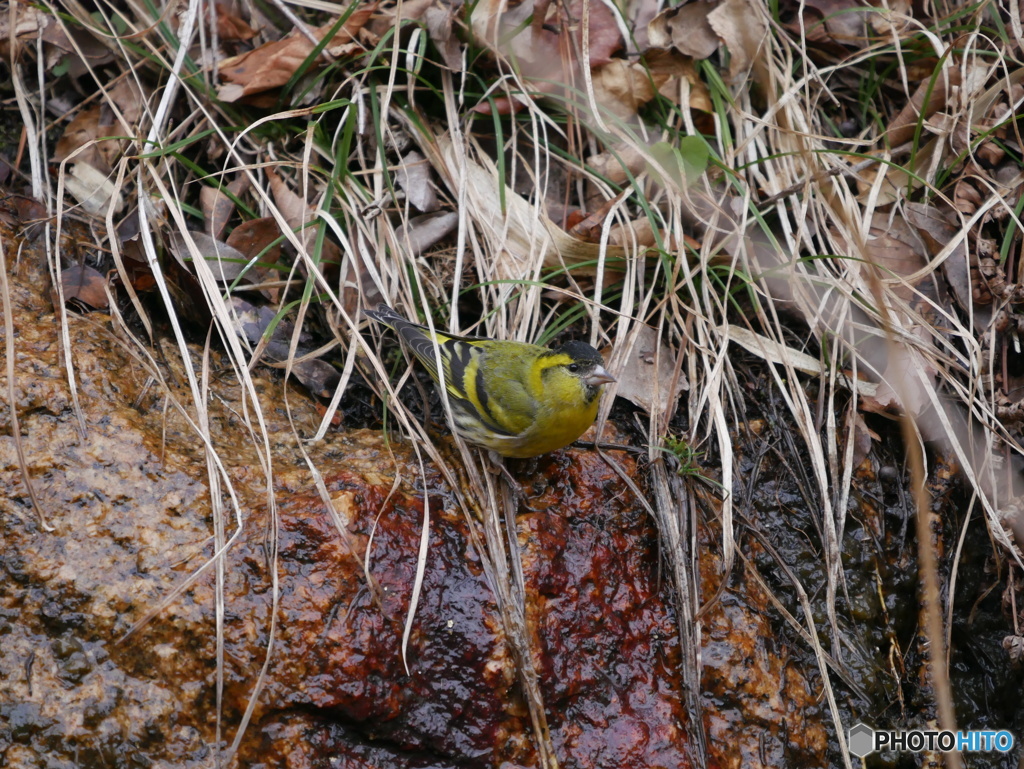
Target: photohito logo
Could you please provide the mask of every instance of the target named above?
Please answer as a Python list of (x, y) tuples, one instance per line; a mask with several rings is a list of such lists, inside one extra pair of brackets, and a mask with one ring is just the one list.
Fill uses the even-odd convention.
[(931, 751), (949, 752), (955, 750), (963, 752), (976, 752), (991, 751), (1008, 752), (1014, 745), (1013, 735), (1008, 731), (981, 730), (956, 732), (941, 730), (877, 731), (861, 722), (850, 728), (848, 744), (850, 752), (858, 758), (862, 758), (873, 752), (887, 750), (914, 752)]

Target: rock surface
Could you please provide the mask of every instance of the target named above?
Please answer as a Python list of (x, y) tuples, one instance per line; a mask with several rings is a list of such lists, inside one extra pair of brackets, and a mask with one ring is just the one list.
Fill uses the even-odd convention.
[[(179, 410), (198, 420), (172, 349), (149, 359), (102, 314), (68, 318), (73, 367), (84, 430), (77, 417), (41, 261), (27, 254), (10, 274), (15, 344), (14, 404), (20, 420), (20, 441), (43, 516), (56, 531), (43, 531), (23, 482), (8, 408), (0, 409), (0, 751), (5, 766), (214, 767), (219, 752), (248, 767), (440, 767), (536, 766), (537, 751), (517, 672), (480, 551), (479, 524), (458, 511), (442, 478), (428, 469), (422, 478), (410, 452), (368, 430), (338, 431), (305, 450), (324, 478), (322, 495), (294, 435), (313, 435), (319, 418), (309, 401), (270, 377), (253, 377), (269, 436), (270, 486), (264, 443), (249, 431), (252, 412), (223, 356), (210, 353), (209, 435), (224, 469), (211, 486), (205, 445)], [(562, 767), (688, 767), (693, 761), (680, 675), (681, 658), (670, 582), (660, 570), (657, 531), (641, 504), (596, 453), (574, 449), (549, 455), (523, 480), (527, 495), (516, 522), (527, 594), (527, 631), (554, 748)], [(768, 623), (751, 606), (724, 599), (710, 613), (705, 653), (709, 674), (707, 727), (710, 759), (718, 766), (777, 765), (779, 759), (824, 760), (826, 738), (809, 686), (783, 650), (770, 648)], [(430, 537), (422, 591), (406, 653), (401, 650), (424, 514), (424, 489), (429, 489)], [(769, 747), (745, 726), (751, 717), (769, 733)], [(709, 555), (701, 564), (711, 584), (720, 564)], [(0, 366), (0, 392), (7, 394), (6, 357)], [(615, 455), (628, 472), (640, 476), (631, 459)], [(230, 545), (221, 561), (211, 559), (219, 543)], [(192, 348), (193, 363), (200, 371), (202, 350)], [(780, 737), (786, 727), (799, 744)]]

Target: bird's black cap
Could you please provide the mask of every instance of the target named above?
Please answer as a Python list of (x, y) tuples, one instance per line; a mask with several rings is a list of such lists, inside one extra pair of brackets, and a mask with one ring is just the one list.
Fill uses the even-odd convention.
[(603, 358), (599, 352), (593, 347), (585, 342), (577, 341), (570, 341), (565, 343), (554, 351), (558, 353), (563, 353), (567, 355), (577, 362), (582, 363), (600, 365), (604, 364)]

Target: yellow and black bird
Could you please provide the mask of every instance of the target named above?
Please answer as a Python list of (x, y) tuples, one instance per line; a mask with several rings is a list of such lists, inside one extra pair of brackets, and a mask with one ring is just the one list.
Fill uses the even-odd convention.
[(364, 310), (369, 317), (395, 330), (438, 384), (437, 354), (439, 350), (448, 398), (457, 431), (469, 442), (507, 457), (528, 458), (554, 451), (575, 441), (595, 421), (602, 385), (617, 380), (605, 369), (601, 354), (589, 344), (573, 340), (553, 349), (531, 344), (469, 336), (455, 336), (430, 331), (427, 327), (411, 322), (382, 303), (376, 310)]

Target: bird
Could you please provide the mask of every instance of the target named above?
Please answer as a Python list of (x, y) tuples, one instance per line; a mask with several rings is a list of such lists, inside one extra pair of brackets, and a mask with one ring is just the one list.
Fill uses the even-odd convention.
[(603, 385), (617, 381), (606, 369), (600, 352), (582, 341), (569, 341), (553, 349), (529, 343), (441, 333), (407, 319), (384, 303), (374, 310), (366, 309), (364, 314), (397, 332), (439, 386), (441, 381), (437, 366), (439, 356), (455, 429), (467, 442), (508, 458), (530, 458), (546, 454), (571, 444), (592, 425), (596, 417)]

